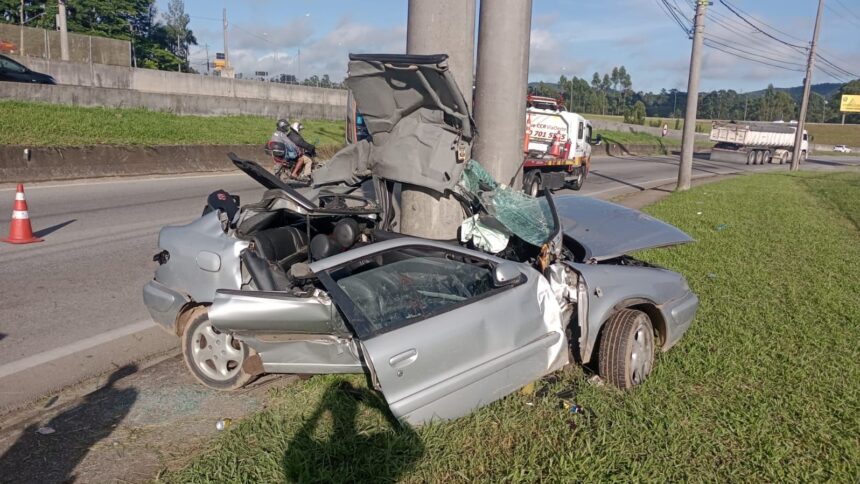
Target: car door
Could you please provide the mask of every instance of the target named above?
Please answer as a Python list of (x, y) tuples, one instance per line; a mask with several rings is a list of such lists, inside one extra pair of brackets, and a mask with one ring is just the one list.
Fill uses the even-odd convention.
[(490, 257), (480, 253), (415, 239), (395, 239), (369, 247), (345, 263), (319, 271), (321, 264), (311, 266), (344, 314), (359, 338), (365, 360), (377, 387), (384, 395), (394, 415), (400, 419), (416, 424), (432, 420), (456, 418), (502, 397), (567, 363), (567, 345), (558, 304), (542, 275), (528, 266)]
[(323, 292), (298, 296), (278, 292), (222, 289), (217, 292), (208, 314), (213, 326), (221, 331), (230, 333), (256, 351), (260, 358), (264, 371), (270, 373), (321, 374), (336, 373), (362, 373), (363, 369), (355, 340), (333, 306), (330, 298)]

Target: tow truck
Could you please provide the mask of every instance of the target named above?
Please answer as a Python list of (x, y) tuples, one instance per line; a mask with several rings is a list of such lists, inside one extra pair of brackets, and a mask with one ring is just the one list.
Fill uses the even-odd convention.
[[(529, 95), (527, 99), (526, 128), (524, 139), (523, 184), (525, 193), (535, 196), (542, 190), (555, 190), (567, 187), (577, 190), (581, 189), (589, 172), (593, 129), (591, 123), (581, 115), (566, 111), (562, 101), (549, 97)], [(593, 143), (600, 144), (599, 136)]]

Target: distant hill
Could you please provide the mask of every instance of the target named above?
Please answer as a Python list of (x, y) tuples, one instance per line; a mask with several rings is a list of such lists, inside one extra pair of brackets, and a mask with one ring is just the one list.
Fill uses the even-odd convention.
[[(813, 84), (811, 87), (811, 91), (828, 99), (838, 92), (842, 85), (839, 83), (823, 83), (819, 84)], [(775, 88), (775, 90), (780, 91), (787, 92), (796, 102), (800, 102), (803, 92), (803, 86), (796, 86), (798, 87), (782, 88)], [(747, 96), (754, 97), (758, 97), (763, 95), (766, 90), (762, 88), (762, 90), (750, 92)]]
[[(829, 99), (838, 92), (842, 84), (838, 83), (822, 83), (818, 84), (813, 84), (811, 88), (812, 92), (821, 95), (827, 99)], [(775, 87), (775, 90), (787, 92), (796, 102), (800, 102), (803, 91), (803, 86), (798, 86), (786, 88)], [(766, 89), (762, 89), (757, 91), (752, 91), (744, 94), (752, 98), (759, 97), (765, 93)], [(558, 84), (554, 82), (543, 82), (544, 85), (558, 89)], [(528, 82), (529, 88), (537, 88), (542, 82)], [(682, 91), (679, 91), (679, 94), (686, 94)]]

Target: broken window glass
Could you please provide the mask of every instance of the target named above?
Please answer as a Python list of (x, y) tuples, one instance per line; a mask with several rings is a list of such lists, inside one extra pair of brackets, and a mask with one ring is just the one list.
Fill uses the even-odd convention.
[(534, 198), (522, 192), (497, 183), (487, 171), (476, 160), (470, 160), (465, 168), (459, 185), (469, 195), (476, 198), (487, 212), (514, 234), (532, 245), (540, 246), (547, 242), (555, 231), (554, 219), (548, 202), (545, 197)]

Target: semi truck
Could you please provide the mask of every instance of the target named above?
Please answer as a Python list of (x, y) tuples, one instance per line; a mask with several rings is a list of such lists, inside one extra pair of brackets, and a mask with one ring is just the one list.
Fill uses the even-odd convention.
[(590, 122), (579, 114), (565, 111), (562, 103), (554, 98), (530, 95), (527, 99), (526, 128), (524, 141), (523, 182), (524, 191), (534, 197), (542, 190), (553, 190), (567, 187), (578, 190), (582, 187), (589, 171), (591, 158), (592, 126)]
[[(713, 122), (709, 140), (716, 143), (711, 153), (711, 160), (722, 161), (740, 161), (750, 165), (769, 163), (776, 163), (783, 164), (792, 160), (797, 126), (793, 123), (733, 122)], [(801, 163), (806, 160), (808, 153), (808, 132), (804, 130), (802, 140), (800, 159)]]

